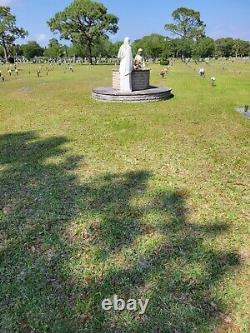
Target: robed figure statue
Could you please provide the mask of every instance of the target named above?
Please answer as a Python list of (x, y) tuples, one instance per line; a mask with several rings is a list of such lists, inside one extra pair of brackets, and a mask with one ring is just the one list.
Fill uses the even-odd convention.
[(124, 40), (124, 42), (121, 46), (119, 50), (118, 57), (120, 60), (120, 67), (119, 71), (120, 75), (120, 91), (125, 92), (131, 92), (132, 90), (132, 85), (131, 74), (133, 70), (133, 62), (132, 49), (130, 44), (130, 40), (127, 36)]

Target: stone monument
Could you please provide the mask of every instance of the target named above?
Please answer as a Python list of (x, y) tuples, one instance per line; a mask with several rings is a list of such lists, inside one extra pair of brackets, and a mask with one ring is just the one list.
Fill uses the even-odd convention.
[(129, 37), (126, 37), (118, 52), (118, 58), (120, 61), (119, 69), (114, 69), (112, 78), (113, 80), (112, 87), (102, 87), (93, 89), (92, 95), (96, 100), (109, 101), (137, 102), (162, 100), (170, 98), (172, 89), (168, 88), (161, 88), (153, 86), (150, 86), (150, 69), (146, 68), (143, 56), (143, 50), (139, 49), (133, 61), (132, 50)]

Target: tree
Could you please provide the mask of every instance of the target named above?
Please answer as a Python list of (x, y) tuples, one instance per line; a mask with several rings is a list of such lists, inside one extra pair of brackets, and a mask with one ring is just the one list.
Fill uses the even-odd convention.
[(105, 37), (101, 37), (95, 44), (93, 48), (93, 55), (95, 58), (100, 57), (112, 57), (113, 45), (111, 41), (107, 38)]
[(18, 44), (13, 44), (13, 45), (10, 50), (12, 54), (14, 54), (16, 56), (23, 56), (23, 54), (22, 45)]
[(0, 46), (0, 57), (4, 57), (4, 50), (2, 46)]
[(161, 57), (162, 53), (166, 50), (167, 43), (166, 45), (166, 39), (164, 36), (157, 34), (152, 34), (148, 36), (144, 36), (142, 39), (136, 40), (133, 44), (133, 49), (135, 54), (139, 48), (142, 48), (146, 57), (149, 57), (155, 59)]
[[(102, 56), (100, 57), (108, 57), (106, 58), (116, 57), (118, 53), (119, 49), (123, 42), (120, 41), (113, 43), (108, 39), (106, 37), (102, 37), (97, 41), (95, 43), (92, 50), (92, 56), (95, 58)], [(69, 47), (67, 47), (67, 55), (70, 56), (75, 56), (84, 58), (88, 53), (85, 46), (84, 48), (83, 46), (74, 43)]]
[(77, 44), (73, 43), (75, 44), (71, 44), (68, 48), (67, 46), (64, 47), (66, 52), (67, 56), (72, 57), (80, 57), (84, 58), (86, 54), (86, 51), (81, 45)]
[(112, 44), (112, 52), (111, 56), (113, 57), (117, 57), (118, 53), (120, 48), (123, 43), (122, 41), (116, 41), (116, 42)]
[(7, 62), (9, 55), (9, 50), (11, 46), (12, 46), (16, 39), (20, 38), (24, 38), (29, 33), (22, 28), (18, 28), (16, 25), (16, 19), (15, 15), (11, 14), (10, 8), (8, 7), (0, 6), (0, 44), (3, 48), (4, 52), (4, 56)]
[(190, 58), (192, 54), (192, 49), (194, 46), (194, 42), (195, 41), (182, 38), (177, 38), (170, 40), (168, 43), (169, 50), (171, 55), (178, 58), (178, 57), (183, 58)]
[(61, 34), (61, 38), (67, 39), (76, 44), (86, 45), (90, 62), (92, 65), (92, 50), (95, 43), (102, 37), (106, 36), (107, 33), (116, 33), (118, 30), (118, 17), (108, 13), (106, 8), (103, 4), (89, 0), (74, 0), (71, 4), (62, 11), (55, 14), (54, 18), (48, 21), (51, 31), (57, 31)]
[(33, 57), (38, 57), (43, 55), (44, 49), (35, 41), (31, 41), (26, 44), (21, 45), (21, 50), (24, 57), (30, 60), (31, 59), (35, 58)]
[(239, 39), (236, 39), (234, 40), (233, 51), (236, 58), (239, 56), (249, 56), (250, 52), (250, 42)]
[(49, 40), (48, 48), (46, 48), (44, 52), (44, 56), (50, 58), (58, 58), (64, 55), (64, 51), (63, 47), (56, 38), (53, 38)]
[(214, 56), (215, 50), (215, 43), (213, 39), (208, 37), (205, 37), (200, 39), (194, 44), (192, 54), (194, 58), (203, 58), (210, 57)]
[(217, 56), (218, 55), (224, 57), (228, 57), (232, 56), (234, 52), (233, 47), (234, 49), (234, 39), (232, 38), (221, 38), (215, 41), (216, 45)]
[(202, 37), (205, 36), (205, 28), (206, 26), (202, 20), (201, 22), (200, 13), (201, 12), (195, 10), (183, 7), (181, 7), (172, 12), (172, 16), (175, 23), (167, 24), (165, 25), (165, 29), (176, 35), (177, 35), (182, 38), (188, 39), (192, 39), (197, 40)]

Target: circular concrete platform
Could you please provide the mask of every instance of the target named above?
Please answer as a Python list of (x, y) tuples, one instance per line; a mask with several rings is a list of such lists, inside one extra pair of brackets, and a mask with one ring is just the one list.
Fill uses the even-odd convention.
[(164, 100), (168, 99), (172, 97), (171, 88), (166, 88), (152, 87), (152, 86), (146, 90), (142, 90), (130, 92), (122, 92), (115, 90), (111, 87), (100, 87), (93, 89), (92, 94), (93, 98), (97, 100), (103, 101), (134, 102), (148, 102)]

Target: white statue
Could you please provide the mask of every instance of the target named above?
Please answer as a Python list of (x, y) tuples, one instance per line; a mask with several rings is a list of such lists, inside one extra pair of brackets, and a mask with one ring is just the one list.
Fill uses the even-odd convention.
[(120, 91), (127, 92), (131, 92), (132, 90), (132, 85), (131, 74), (133, 70), (133, 61), (132, 50), (130, 44), (130, 40), (127, 36), (124, 40), (124, 42), (121, 46), (119, 50), (118, 57), (120, 60), (120, 67), (119, 71), (120, 75)]

